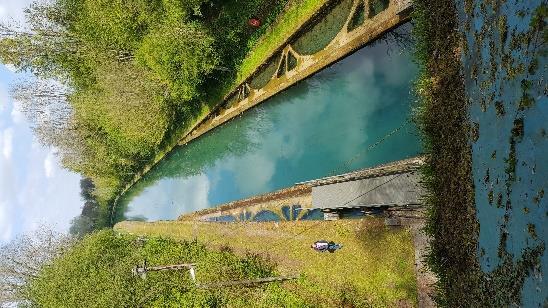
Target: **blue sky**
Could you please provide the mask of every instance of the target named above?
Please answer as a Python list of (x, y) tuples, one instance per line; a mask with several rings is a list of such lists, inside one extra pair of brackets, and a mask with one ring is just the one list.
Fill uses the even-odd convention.
[[(60, 231), (67, 231), (72, 218), (79, 214), (83, 202), (79, 195), (79, 184), (80, 176), (61, 168), (59, 161), (55, 154), (55, 149), (51, 149), (41, 146), (33, 136), (28, 123), (17, 107), (17, 103), (9, 97), (9, 86), (18, 79), (25, 78), (25, 74), (15, 73), (12, 69), (0, 64), (0, 244), (6, 243), (19, 234), (36, 229), (39, 225), (46, 224), (51, 226)], [(32, 1), (26, 0), (0, 0), (0, 20), (5, 21), (12, 19), (16, 21), (23, 21), (23, 9)]]

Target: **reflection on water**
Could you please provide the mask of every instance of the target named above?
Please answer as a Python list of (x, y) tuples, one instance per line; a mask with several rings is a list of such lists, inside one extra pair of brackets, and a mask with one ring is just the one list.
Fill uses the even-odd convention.
[[(242, 116), (216, 129), (184, 147), (177, 148), (128, 192), (120, 204), (119, 219), (173, 219), (182, 214), (293, 185), (298, 182), (326, 176), (335, 170), (340, 173), (418, 155), (420, 148), (414, 127), (410, 124), (373, 149), (367, 150), (372, 144), (408, 120), (411, 106), (410, 86), (417, 70), (411, 59), (410, 53), (391, 42), (379, 42), (373, 46), (364, 48), (351, 56), (280, 94)], [(399, 30), (409, 31), (410, 25), (405, 25)]]

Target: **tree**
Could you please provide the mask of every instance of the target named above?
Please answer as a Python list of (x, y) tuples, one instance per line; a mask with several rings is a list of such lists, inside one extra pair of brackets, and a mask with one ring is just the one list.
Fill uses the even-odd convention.
[(36, 74), (49, 77), (63, 75), (61, 68), (63, 67), (63, 62), (73, 58), (85, 48), (77, 38), (69, 33), (65, 25), (66, 19), (66, 11), (54, 2), (46, 2), (42, 3), (34, 2), (25, 12), (28, 26), (25, 27), (15, 23), (0, 23), (0, 60), (4, 63), (8, 63), (13, 65), (20, 70), (27, 70)]
[(84, 178), (80, 180), (81, 197), (86, 201), (93, 201), (94, 199), (93, 193), (95, 189), (95, 186), (91, 178)]
[(29, 121), (37, 139), (42, 145), (55, 147), (64, 165), (68, 167), (81, 164), (84, 161), (91, 151), (86, 145), (86, 138), (90, 137), (89, 131), (83, 123), (79, 123), (74, 116), (74, 111), (69, 101), (71, 90), (69, 87), (53, 79), (36, 78), (32, 79), (23, 80), (13, 85), (10, 92), (16, 102), (18, 107)]
[(71, 225), (69, 230), (70, 234), (71, 234), (79, 238), (81, 238), (85, 235), (90, 233), (96, 230), (96, 224), (92, 218), (84, 215), (83, 214), (78, 216), (77, 216), (71, 220)]
[(52, 134), (57, 134), (59, 131), (67, 128), (72, 115), (72, 109), (67, 100), (69, 93), (68, 87), (54, 80), (38, 78), (38, 79), (23, 80), (15, 84), (11, 89), (11, 94), (13, 98), (18, 104), (20, 109), (25, 115), (34, 128), (39, 127), (50, 130)]
[(219, 61), (219, 57), (213, 46), (214, 40), (205, 28), (197, 23), (180, 23), (173, 24), (166, 24), (155, 28), (145, 37), (137, 53), (138, 61), (153, 71), (168, 88), (171, 95), (176, 102), (187, 103), (199, 96), (199, 86), (205, 78), (209, 74), (215, 69)]
[(72, 219), (69, 233), (81, 239), (85, 235), (106, 227), (110, 225), (110, 218), (108, 209), (100, 206), (96, 199), (95, 192), (95, 186), (91, 178), (84, 178), (80, 181), (81, 197), (85, 202), (80, 215)]
[(41, 227), (33, 233), (20, 236), (0, 249), (0, 305), (14, 303), (23, 303), (29, 301), (29, 296), (26, 291), (26, 288), (30, 282), (37, 278), (42, 268), (69, 248), (73, 242), (71, 237), (57, 232), (45, 227)]

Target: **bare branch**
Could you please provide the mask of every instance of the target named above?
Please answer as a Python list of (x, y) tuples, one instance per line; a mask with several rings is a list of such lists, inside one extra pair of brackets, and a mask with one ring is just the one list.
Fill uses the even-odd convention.
[(21, 236), (4, 246), (0, 248), (0, 305), (10, 303), (21, 303), (28, 300), (25, 296), (24, 287), (31, 281), (37, 278), (42, 267), (50, 262), (69, 248), (72, 244), (72, 238), (66, 235), (61, 234), (47, 228), (41, 227), (34, 233)]

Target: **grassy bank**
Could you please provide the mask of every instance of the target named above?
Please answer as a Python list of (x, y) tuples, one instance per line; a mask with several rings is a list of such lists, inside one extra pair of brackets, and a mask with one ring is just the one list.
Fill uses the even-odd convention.
[(241, 83), (253, 74), (261, 64), (265, 63), (268, 58), (285, 43), (287, 39), (306, 23), (322, 6), (329, 2), (329, 0), (290, 0), (279, 17), (274, 23), (255, 44), (253, 48), (247, 55), (238, 69), (235, 85), (239, 85)]
[[(412, 305), (416, 305), (417, 298), (416, 281), (413, 269), (414, 259), (414, 251), (410, 232), (405, 229), (390, 230), (385, 227), (382, 220), (374, 219), (328, 222), (302, 222), (231, 224), (192, 222), (188, 221), (143, 223), (139, 222), (123, 222), (116, 225), (114, 230), (142, 235), (159, 235), (178, 240), (191, 240), (196, 239), (200, 242), (207, 243), (207, 247), (217, 249), (228, 246), (240, 255), (250, 252), (271, 260), (278, 265), (277, 269), (280, 274), (302, 274), (302, 280), (284, 283), (284, 288), (313, 306), (348, 307)], [(309, 246), (318, 239), (327, 239), (342, 243), (344, 247), (334, 254), (314, 252)]]
[(145, 279), (133, 276), (132, 269), (146, 260), (147, 267), (187, 263), (194, 263), (196, 267), (196, 280), (201, 283), (262, 278), (277, 275), (274, 263), (255, 255), (238, 256), (226, 249), (221, 251), (207, 249), (204, 245), (194, 241), (181, 242), (157, 237), (140, 238), (126, 234), (117, 234), (111, 231), (102, 231), (85, 237), (38, 272), (26, 288), (26, 298), (35, 306), (46, 307), (248, 307), (251, 302), (256, 307), (304, 307), (304, 300), (282, 288), (280, 284), (270, 284), (255, 288), (236, 288), (198, 289), (187, 271), (170, 271), (148, 272)]

